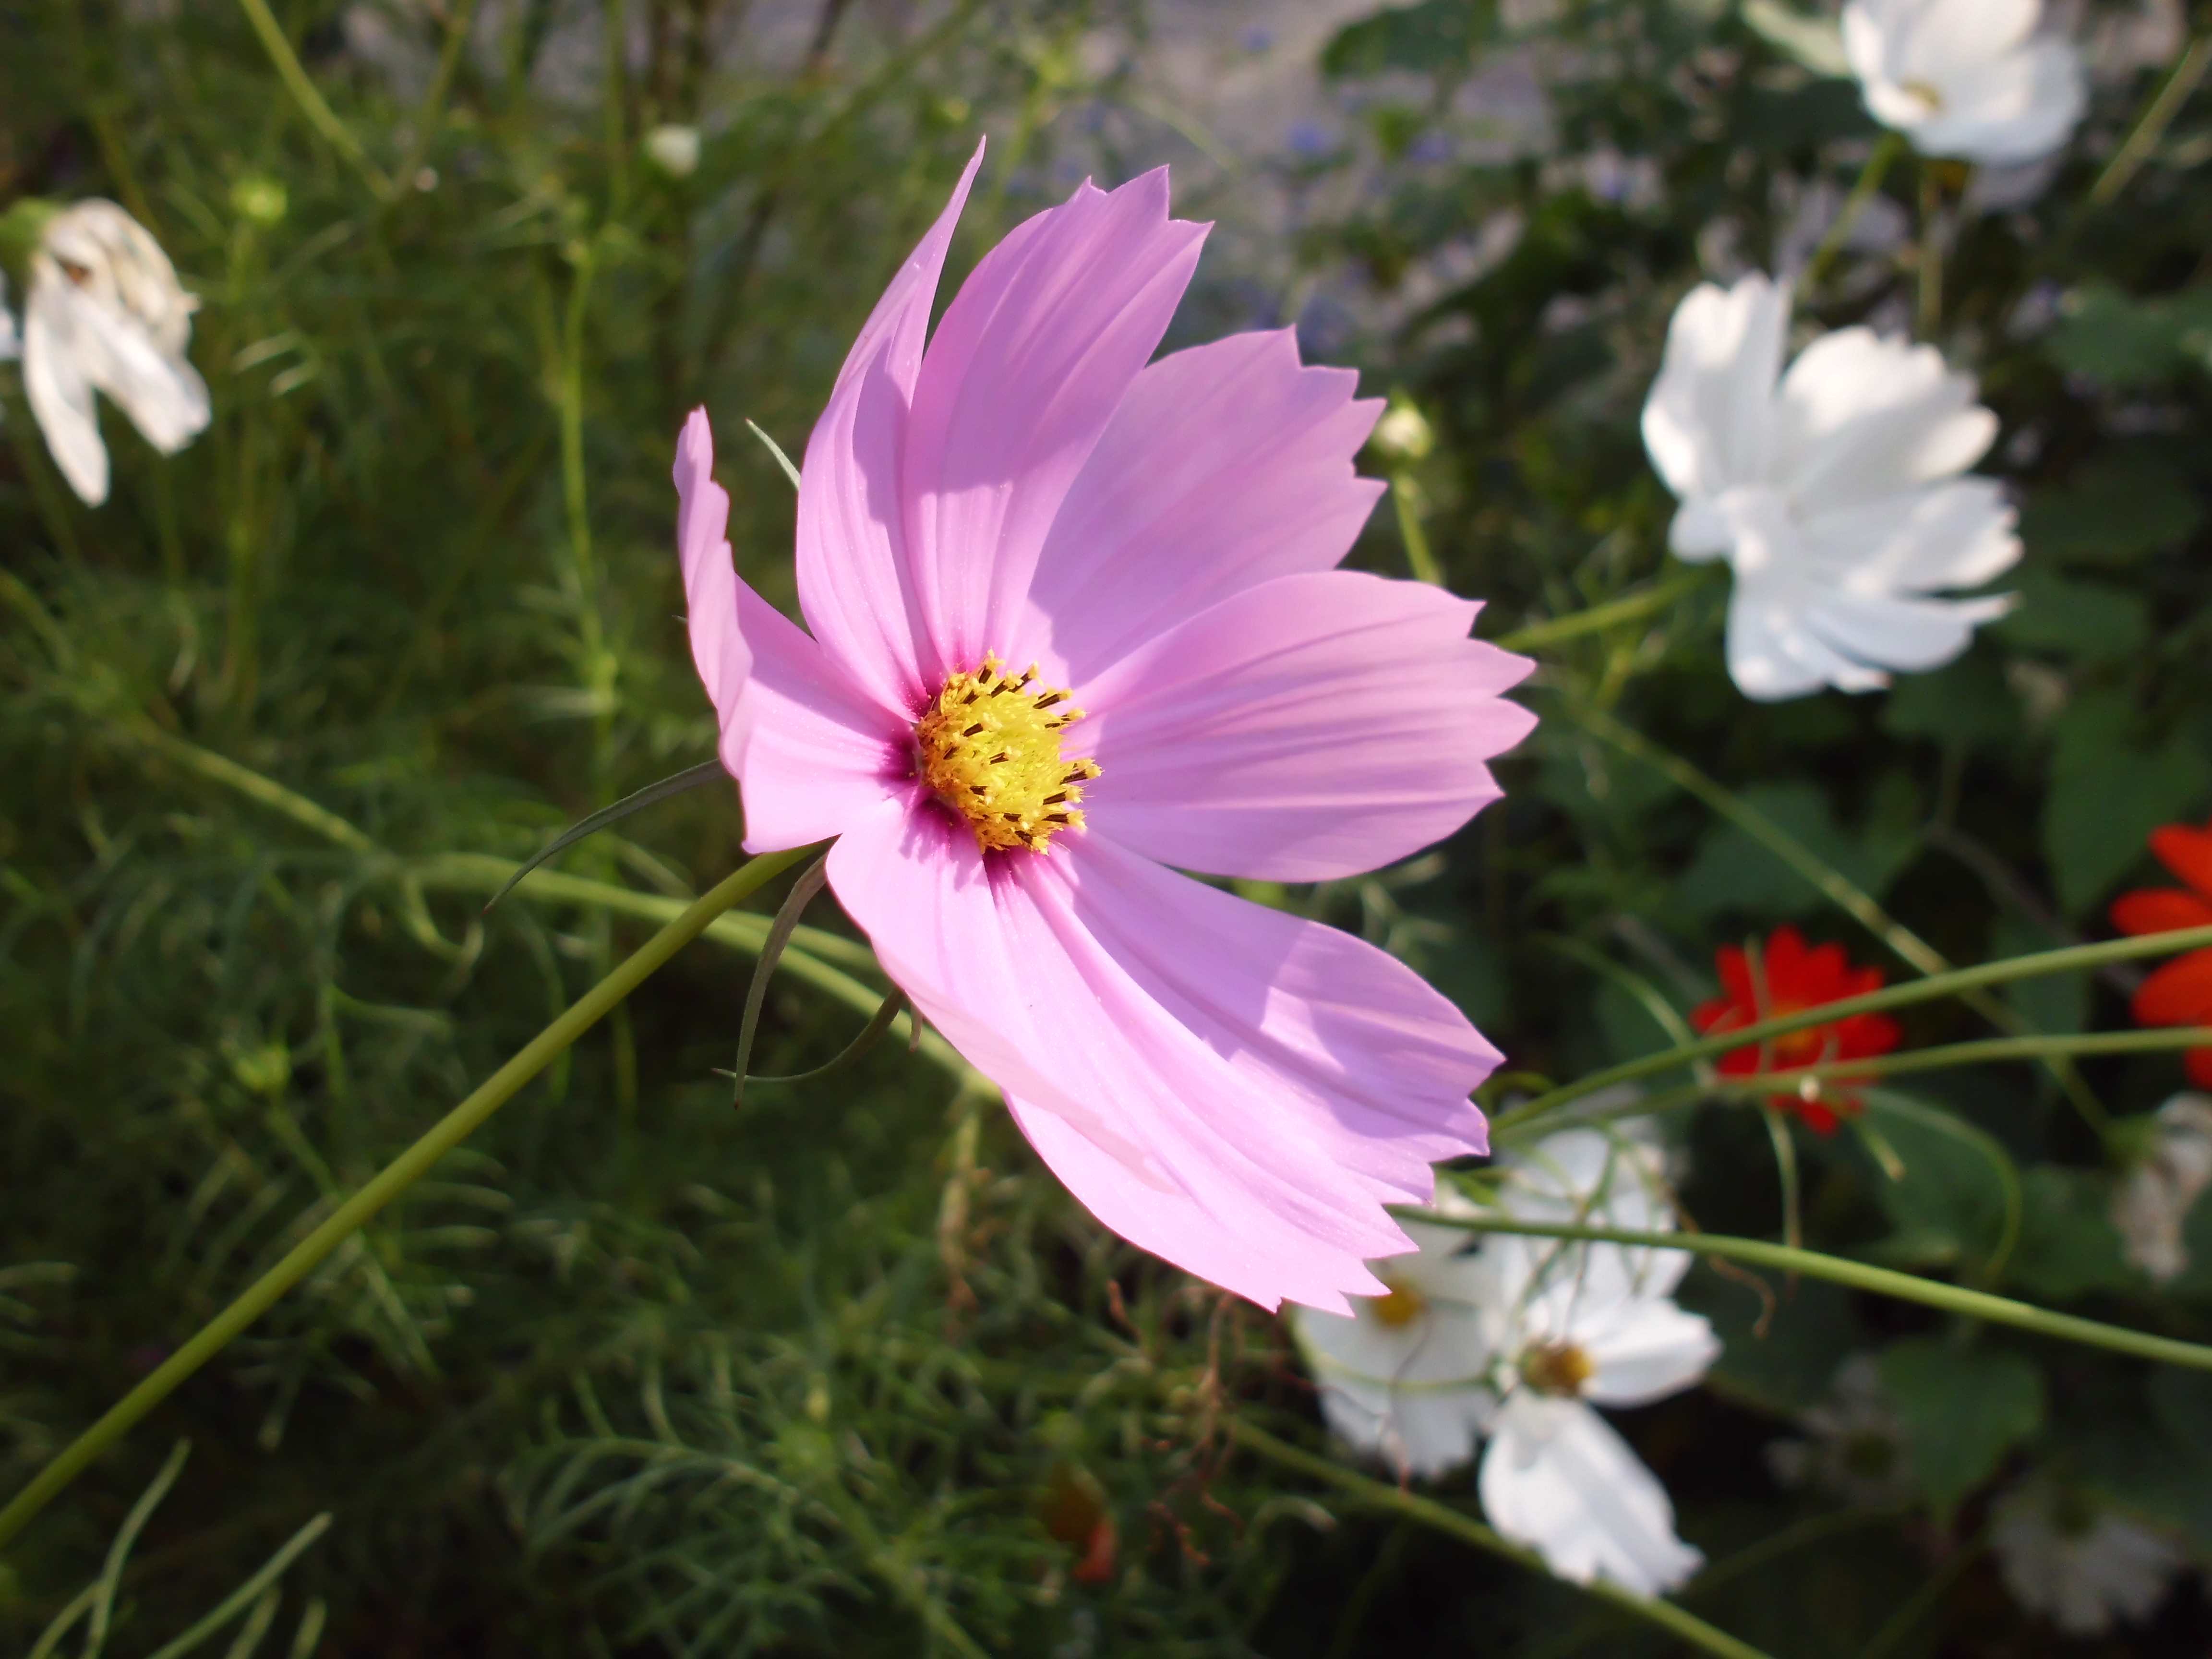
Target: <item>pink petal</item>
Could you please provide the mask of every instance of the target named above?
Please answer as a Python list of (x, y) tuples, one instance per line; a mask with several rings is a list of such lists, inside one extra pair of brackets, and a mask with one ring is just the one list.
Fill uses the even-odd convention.
[(1345, 1295), (1376, 1293), (1364, 1259), (1403, 1252), (1410, 1243), (1381, 1206), (1433, 1194), (1432, 1162), (1483, 1146), (1483, 1121), (1466, 1097), (1498, 1058), (1460, 1014), (1400, 963), (1347, 935), (1237, 900), (1121, 851), (1096, 836), (1064, 837), (1052, 853), (984, 860), (963, 830), (920, 803), (912, 812), (885, 811), (849, 830), (830, 854), (830, 883), (897, 981), (969, 1060), (1006, 1090), (1024, 1129), (1076, 1196), (1131, 1241), (1271, 1308), (1285, 1297), (1342, 1311)]
[(755, 854), (808, 844), (836, 835), (912, 790), (911, 728), (856, 686), (819, 644), (742, 582), (737, 583), (738, 616), (753, 669), (735, 722), (725, 719), (722, 758), (740, 782), (745, 813), (745, 850)]
[(892, 280), (849, 351), (828, 404), (812, 431), (803, 461), (795, 554), (800, 606), (814, 635), (854, 680), (887, 708), (910, 715), (942, 681), (944, 666), (924, 636), (912, 580), (898, 479), (930, 311), (950, 239), (983, 154), (980, 143), (946, 208)]
[(726, 738), (750, 667), (750, 653), (738, 627), (736, 596), (738, 584), (726, 533), (729, 499), (726, 491), (713, 482), (714, 446), (708, 417), (702, 407), (690, 413), (681, 433), (672, 475), (678, 496), (678, 540), (689, 615), (689, 631), (695, 663)]
[(1106, 194), (1085, 184), (1065, 204), (1022, 224), (980, 263), (945, 313), (921, 368), (901, 477), (908, 548), (928, 633), (945, 664), (966, 666), (993, 649), (1013, 661), (1027, 653), (1016, 637), (1031, 577), (1055, 514), (1135, 377), (1156, 348), (1194, 268), (1206, 227), (1168, 219), (1168, 179), (1164, 168)]
[(1383, 406), (1380, 400), (1355, 400), (1353, 371), (1300, 366), (1293, 332), (1246, 333), (1167, 356), (1139, 372), (1068, 493), (1042, 548), (1030, 592), (1031, 635), (1047, 641), (1054, 684), (1079, 684), (1139, 641), (1234, 592), (1279, 575), (1333, 568), (1344, 558), (1385, 484), (1354, 476), (1352, 461)]
[(1299, 881), (1332, 878), (1380, 867), (1451, 834), (1500, 792), (1485, 763), (1528, 734), (1534, 716), (1498, 695), (1528, 674), (1534, 664), (1467, 635), (1478, 607), (1431, 586), (1352, 572), (1330, 571), (1282, 577), (1236, 594), (1140, 647), (1077, 691), (1091, 716), (1071, 734), (1088, 740), (1103, 771), (1083, 803), (1094, 831), (1166, 864), (1211, 872)]

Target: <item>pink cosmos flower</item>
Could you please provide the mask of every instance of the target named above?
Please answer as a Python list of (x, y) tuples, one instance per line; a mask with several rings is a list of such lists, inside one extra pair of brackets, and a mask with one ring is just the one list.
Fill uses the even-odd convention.
[(980, 147), (946, 210), (893, 280), (854, 343), (804, 456), (795, 556), (804, 633), (733, 576), (705, 412), (690, 416), (675, 468), (694, 656), (720, 719), (722, 758), (742, 787), (750, 852), (831, 838), (830, 885), (919, 1011), (997, 1085), (1037, 1152), (1103, 1224), (1171, 1262), (1272, 1309), (1286, 1297), (1329, 1310), (1384, 1289), (1363, 1263), (1413, 1248), (1383, 1205), (1431, 1200), (1433, 1162), (1486, 1147), (1486, 1123), (1468, 1097), (1500, 1056), (1449, 1003), (1381, 950), (1176, 872), (1313, 882), (1375, 869), (1453, 832), (1499, 793), (1485, 763), (1525, 736), (1534, 717), (1499, 697), (1531, 665), (1468, 636), (1477, 607), (1431, 586), (1336, 569), (1382, 489), (1351, 467), (1381, 404), (1353, 400), (1352, 372), (1302, 368), (1288, 332), (1243, 334), (1149, 362), (1195, 265), (1206, 227), (1170, 219), (1164, 169), (1107, 193), (1090, 186), (1017, 228), (979, 264), (923, 346), (945, 249), (981, 155)]

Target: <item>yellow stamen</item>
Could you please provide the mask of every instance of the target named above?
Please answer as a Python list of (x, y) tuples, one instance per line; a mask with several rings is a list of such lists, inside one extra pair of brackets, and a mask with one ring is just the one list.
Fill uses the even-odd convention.
[(1411, 1285), (1386, 1279), (1387, 1294), (1367, 1299), (1366, 1307), (1379, 1323), (1390, 1329), (1401, 1329), (1423, 1316), (1427, 1309), (1426, 1298)]
[(1083, 716), (1084, 710), (1066, 706), (1067, 690), (1036, 685), (1036, 664), (1018, 676), (1007, 675), (999, 657), (987, 653), (980, 668), (953, 673), (915, 727), (919, 775), (940, 801), (968, 821), (982, 850), (1045, 850), (1056, 831), (1083, 827), (1082, 784), (1099, 775), (1098, 765), (1090, 759), (1064, 760), (1060, 753), (1060, 732)]
[(1595, 1364), (1583, 1349), (1571, 1343), (1536, 1344), (1523, 1353), (1519, 1365), (1524, 1381), (1531, 1389), (1541, 1394), (1577, 1398), (1595, 1373)]
[(1913, 79), (1900, 83), (1900, 89), (1923, 104), (1926, 113), (1930, 116), (1941, 113), (1945, 106), (1945, 100), (1940, 90), (1934, 85), (1923, 80)]

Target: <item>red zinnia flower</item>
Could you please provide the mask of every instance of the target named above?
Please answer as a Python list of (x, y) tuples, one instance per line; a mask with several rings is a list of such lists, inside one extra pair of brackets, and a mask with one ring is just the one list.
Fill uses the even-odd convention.
[[(1759, 951), (1758, 973), (1747, 950), (1727, 945), (1716, 954), (1723, 994), (1694, 1010), (1692, 1021), (1701, 1033), (1721, 1033), (1881, 988), (1886, 980), (1878, 968), (1853, 968), (1840, 945), (1831, 943), (1809, 949), (1796, 927), (1785, 925), (1774, 932)], [(1741, 1076), (1837, 1060), (1869, 1058), (1894, 1050), (1901, 1039), (1897, 1024), (1883, 1014), (1863, 1013), (1832, 1022), (1808, 1026), (1726, 1054), (1717, 1064), (1723, 1076)], [(1856, 1115), (1863, 1103), (1838, 1079), (1808, 1085), (1810, 1093), (1779, 1093), (1768, 1097), (1772, 1108), (1796, 1112), (1818, 1133), (1833, 1133), (1841, 1115)]]
[[(2121, 932), (2139, 936), (2212, 924), (2212, 823), (2203, 829), (2174, 823), (2155, 830), (2148, 839), (2151, 851), (2188, 889), (2141, 889), (2124, 894), (2112, 904), (2109, 917)], [(2154, 970), (2135, 992), (2132, 1015), (2139, 1025), (2181, 1026), (2212, 1024), (2212, 948), (2175, 957)], [(2200, 1086), (2212, 1088), (2212, 1048), (2187, 1050), (2185, 1058), (2188, 1076)]]

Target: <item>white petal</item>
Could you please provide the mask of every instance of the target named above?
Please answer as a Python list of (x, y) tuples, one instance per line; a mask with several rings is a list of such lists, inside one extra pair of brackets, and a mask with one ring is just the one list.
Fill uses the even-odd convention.
[(1583, 1395), (1595, 1404), (1613, 1407), (1631, 1407), (1650, 1403), (1696, 1385), (1719, 1355), (1722, 1346), (1707, 1321), (1662, 1298), (1644, 1298), (1619, 1307), (1602, 1321), (1593, 1321), (1577, 1330), (1577, 1341), (1595, 1366)]
[(1511, 1397), (1500, 1413), (1479, 1474), (1479, 1491), (1485, 1513), (1499, 1532), (1538, 1551), (1559, 1576), (1585, 1584), (1602, 1577), (1638, 1594), (1656, 1595), (1683, 1583), (1703, 1563), (1702, 1554), (1674, 1536), (1673, 1509), (1663, 1487), (1608, 1424), (1580, 1401), (1545, 1398), (1524, 1392)]
[(1686, 295), (1671, 319), (1662, 362), (1643, 413), (1643, 434), (1655, 466), (1678, 496), (1714, 493), (1732, 484), (1757, 482), (1764, 469), (1770, 424), (1769, 410), (1786, 336), (1790, 296), (1756, 272), (1724, 291), (1708, 283)]
[(1942, 84), (1944, 108), (1914, 131), (1914, 143), (1925, 153), (1993, 165), (2013, 165), (2039, 159), (2061, 147), (2081, 117), (2087, 100), (2086, 80), (2078, 52), (2067, 40), (2045, 37), (2006, 55), (1980, 62)]
[(96, 507), (106, 499), (109, 478), (108, 458), (99, 432), (93, 387), (70, 350), (66, 333), (55, 326), (51, 296), (34, 285), (26, 307), (23, 372), (26, 395), (58, 467), (82, 501)]
[(1967, 648), (1976, 626), (2006, 614), (2014, 605), (2011, 595), (1963, 600), (1948, 600), (1830, 592), (1806, 609), (1805, 623), (1808, 631), (1861, 664), (1903, 672), (1922, 672), (1949, 662)]
[(2040, 11), (2040, 0), (1923, 0), (1909, 13), (1893, 62), (1908, 76), (1933, 82), (1948, 96), (1948, 77), (1996, 58), (2010, 55), (2034, 28)]
[(1992, 413), (1977, 405), (1974, 379), (1949, 372), (1936, 349), (1881, 337), (1863, 327), (1824, 335), (1800, 354), (1781, 381), (1775, 410), (1777, 483), (1804, 514), (1840, 507), (1956, 474), (1978, 460), (1995, 438), (1998, 425)]
[(1668, 549), (1679, 558), (1690, 562), (1704, 562), (1726, 555), (1733, 544), (1728, 521), (1711, 497), (1694, 495), (1684, 500), (1669, 526)]
[(2021, 544), (2014, 531), (2015, 516), (1996, 479), (1969, 477), (1863, 501), (1805, 516), (1801, 534), (1818, 568), (1839, 585), (1863, 594), (1976, 586), (2010, 568), (2021, 557)]
[(1828, 684), (1851, 692), (1879, 690), (1888, 684), (1887, 677), (1844, 656), (1808, 629), (1804, 616), (1811, 597), (1802, 580), (1772, 578), (1758, 581), (1739, 579), (1731, 599), (1726, 628), (1729, 672), (1746, 696), (1759, 701), (1776, 701), (1806, 695)]
[(176, 453), (208, 426), (210, 412), (208, 388), (195, 368), (182, 357), (167, 356), (147, 327), (132, 316), (103, 307), (78, 295), (74, 343), (85, 376), (115, 401), (154, 447), (166, 454)]

